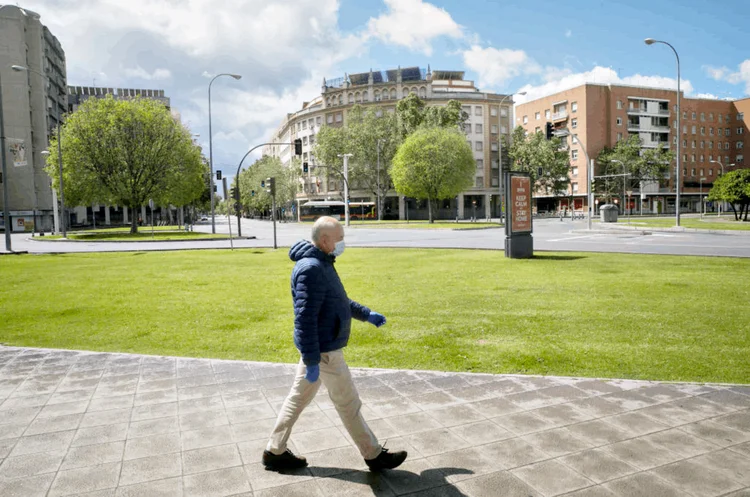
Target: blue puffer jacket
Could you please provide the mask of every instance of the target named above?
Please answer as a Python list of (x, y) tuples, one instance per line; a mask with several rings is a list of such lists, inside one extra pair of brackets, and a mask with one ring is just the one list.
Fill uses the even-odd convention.
[(319, 364), (321, 352), (328, 352), (345, 347), (349, 340), (352, 317), (365, 322), (371, 313), (369, 308), (349, 299), (341, 281), (334, 267), (335, 257), (325, 253), (308, 241), (302, 240), (293, 245), (289, 252), (290, 259), (296, 262), (291, 278), (291, 287), (295, 316), (294, 342), (300, 353), (305, 364), (309, 366)]

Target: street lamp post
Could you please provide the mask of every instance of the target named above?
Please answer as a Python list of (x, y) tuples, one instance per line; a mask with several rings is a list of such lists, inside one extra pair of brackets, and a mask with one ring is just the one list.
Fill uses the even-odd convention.
[(681, 115), (680, 112), (680, 61), (679, 56), (675, 48), (669, 43), (665, 41), (656, 40), (652, 38), (647, 38), (643, 41), (648, 45), (658, 43), (666, 45), (671, 48), (675, 55), (677, 63), (677, 86), (676, 115), (677, 132), (676, 155), (676, 173), (675, 177), (676, 185), (676, 226), (680, 227), (680, 195), (681, 177), (680, 154), (680, 147), (682, 132), (680, 122)]
[[(719, 160), (710, 160), (711, 163), (715, 163), (720, 165), (721, 169), (721, 173), (723, 177), (724, 174), (724, 167), (723, 163)], [(724, 201), (719, 201), (718, 217), (720, 218), (721, 216), (721, 209), (723, 202)], [(728, 167), (732, 167), (736, 165), (732, 163), (733, 164), (728, 164)]]
[(209, 154), (210, 176), (210, 193), (211, 217), (212, 233), (215, 234), (215, 207), (214, 184), (213, 164), (212, 153), (212, 131), (211, 108), (211, 86), (216, 79), (222, 76), (229, 76), (237, 80), (241, 79), (241, 75), (226, 73), (222, 73), (213, 77), (210, 82), (208, 88), (208, 100), (209, 122)]
[[(498, 166), (499, 188), (500, 217), (499, 222), (501, 225), (503, 222), (504, 190), (503, 176), (502, 145), (502, 135), (501, 130), (502, 126), (501, 122), (502, 112), (502, 106), (506, 99), (513, 96), (510, 94), (502, 98), (498, 106), (499, 111), (498, 114), (498, 119), (500, 124), (498, 146), (499, 155)], [(509, 131), (510, 131), (512, 119), (509, 112)], [(528, 93), (524, 91), (516, 94), (523, 96)]]
[(6, 158), (6, 152), (2, 98), (2, 82), (0, 78), (0, 160), (2, 173), (3, 193), (3, 210), (4, 226), (5, 248), (6, 252), (12, 252), (12, 246), (10, 233), (11, 227), (9, 209), (9, 190), (8, 185), (9, 181), (7, 173)]
[(384, 140), (378, 138), (377, 145), (377, 200), (378, 220), (382, 220), (382, 216), (381, 211), (382, 210), (381, 203), (381, 195), (380, 190), (381, 192), (380, 177), (380, 154), (381, 144)]
[(702, 184), (706, 179), (705, 177), (701, 177), (699, 180), (700, 190), (699, 189), (700, 207), (700, 215), (701, 219), (703, 218), (704, 214), (704, 203), (702, 193)]
[(350, 226), (349, 194), (348, 171), (348, 159), (354, 154), (339, 154), (338, 157), (343, 157), (343, 170), (344, 182), (345, 214), (345, 224), (347, 227)]

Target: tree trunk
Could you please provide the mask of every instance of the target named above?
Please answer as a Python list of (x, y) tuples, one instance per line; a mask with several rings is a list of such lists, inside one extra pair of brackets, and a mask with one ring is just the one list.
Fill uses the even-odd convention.
[(135, 235), (138, 231), (138, 220), (140, 215), (139, 211), (137, 214), (135, 208), (131, 208), (131, 211), (133, 215), (131, 217), (131, 222), (130, 233)]
[(428, 208), (429, 222), (430, 224), (434, 223), (433, 214), (432, 203), (432, 199), (430, 198), (428, 198)]
[(750, 212), (750, 204), (747, 203), (744, 205), (745, 209), (744, 221), (747, 222), (748, 218), (748, 212)]
[(734, 203), (731, 203), (729, 204), (732, 209), (735, 216), (735, 220), (739, 220), (738, 216)]

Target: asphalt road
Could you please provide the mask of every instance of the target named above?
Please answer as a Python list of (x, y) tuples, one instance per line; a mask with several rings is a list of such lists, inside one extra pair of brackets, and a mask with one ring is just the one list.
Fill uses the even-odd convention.
[[(727, 234), (684, 232), (655, 232), (645, 235), (638, 232), (586, 232), (586, 221), (553, 219), (534, 220), (534, 248), (541, 251), (577, 251), (744, 257), (750, 257), (750, 232), (731, 235)], [(488, 229), (468, 230), (388, 229), (353, 226), (346, 230), (346, 239), (348, 247), (390, 247), (479, 249), (504, 250), (504, 229)], [(13, 238), (13, 250), (34, 253), (167, 250), (229, 248), (229, 240), (165, 242), (73, 242), (32, 240), (28, 234), (15, 234)], [(266, 221), (243, 220), (243, 235), (255, 235), (255, 239), (234, 240), (234, 246), (239, 248), (258, 247), (271, 247), (273, 243), (272, 224)], [(277, 238), (279, 247), (289, 246), (299, 239), (309, 238), (310, 225), (291, 223), (277, 223)], [(226, 219), (217, 220), (217, 232), (228, 233)], [(210, 232), (210, 223), (195, 226), (197, 231)], [(236, 218), (231, 227), (236, 234)]]

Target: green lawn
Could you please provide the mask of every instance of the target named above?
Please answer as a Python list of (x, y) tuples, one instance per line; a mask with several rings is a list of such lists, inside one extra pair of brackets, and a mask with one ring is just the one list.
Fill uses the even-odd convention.
[[(107, 230), (84, 232), (67, 232), (67, 238), (71, 240), (92, 241), (133, 241), (137, 242), (160, 241), (196, 240), (213, 239), (228, 239), (228, 235), (224, 234), (213, 234), (197, 232), (155, 230), (153, 236), (150, 228), (141, 228), (138, 233), (132, 234), (127, 231), (111, 231)], [(62, 235), (51, 235), (43, 238), (47, 240), (58, 240), (62, 239)]]
[[(711, 230), (750, 230), (750, 222), (735, 221), (733, 217), (731, 218), (724, 216), (719, 220), (717, 216), (705, 217), (703, 220), (698, 217), (691, 217), (681, 216), (680, 223), (681, 227)], [(667, 218), (662, 217), (656, 218), (642, 218), (637, 216), (633, 216), (630, 223), (632, 226), (661, 227), (670, 228), (675, 226), (675, 216)], [(620, 216), (618, 219), (618, 224), (628, 224), (628, 218)]]
[[(541, 253), (532, 260), (509, 260), (496, 251), (349, 248), (336, 265), (350, 296), (388, 316), (388, 325), (379, 329), (357, 321), (346, 354), (352, 366), (486, 372), (750, 383), (750, 287), (736, 278), (750, 274), (750, 260), (744, 259), (603, 254)], [(296, 361), (298, 356), (292, 342), (292, 312), (289, 285), (290, 262), (285, 250), (242, 250), (112, 254), (107, 253), (0, 257), (0, 315), (0, 343), (15, 345), (268, 361)]]

